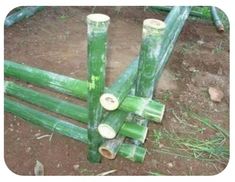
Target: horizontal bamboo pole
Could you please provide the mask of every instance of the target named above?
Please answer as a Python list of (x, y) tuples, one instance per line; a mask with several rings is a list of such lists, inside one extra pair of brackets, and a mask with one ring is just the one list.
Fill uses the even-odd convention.
[(42, 87), (48, 87), (59, 92), (77, 97), (82, 99), (86, 99), (87, 98), (88, 88), (88, 82), (79, 80), (65, 76), (35, 68), (26, 65), (20, 64), (8, 60), (4, 60), (4, 72), (5, 76), (13, 77)]
[[(81, 122), (87, 124), (88, 122), (88, 109), (84, 107), (62, 100), (34, 90), (27, 88), (21, 86), (9, 81), (5, 81), (4, 88), (4, 92), (9, 95), (10, 95), (27, 102), (48, 110), (70, 118)], [(123, 124), (120, 127), (120, 131), (124, 137), (125, 136), (126, 136), (137, 140), (145, 138), (145, 131), (148, 128), (144, 127), (139, 128), (137, 132), (133, 129), (129, 127), (138, 128), (137, 124), (134, 124), (134, 126)], [(122, 118), (112, 118), (110, 121), (121, 119)], [(110, 118), (112, 117), (107, 117)]]
[(128, 95), (130, 90), (132, 86), (135, 82), (138, 66), (138, 58), (136, 58), (128, 67), (124, 72), (120, 74), (120, 75), (117, 79), (111, 86), (107, 88), (100, 98), (100, 102), (103, 107), (107, 110), (114, 110), (118, 108), (121, 103)]
[(88, 110), (84, 107), (74, 104), (68, 102), (46, 94), (32, 90), (33, 89), (26, 88), (9, 81), (5, 81), (4, 86), (4, 92), (9, 95), (11, 95), (17, 98), (27, 102), (43, 108), (48, 110), (62, 115), (70, 118), (87, 124), (88, 122)]
[(45, 128), (53, 132), (56, 132), (80, 141), (84, 143), (88, 142), (87, 134), (87, 130), (83, 128), (77, 126), (73, 124), (56, 118), (47, 114), (45, 114), (29, 107), (12, 100), (9, 99), (5, 97), (4, 100), (4, 111), (9, 112), (34, 124)]
[[(5, 97), (4, 102), (4, 110), (5, 112), (9, 112), (29, 122), (34, 124), (45, 128), (53, 132), (57, 132), (58, 133), (74, 139), (82, 142), (87, 144), (88, 142), (87, 133), (87, 129), (82, 128), (73, 124), (62, 120), (28, 107), (24, 105), (9, 99)], [(118, 151), (118, 155), (125, 158), (135, 162), (143, 162), (146, 153), (146, 149), (142, 147), (136, 146), (137, 145), (122, 143)]]
[[(33, 84), (44, 87), (48, 87), (59, 92), (74, 96), (83, 99), (87, 99), (88, 88), (88, 84), (87, 82), (54, 73), (35, 68), (21, 64), (18, 64), (8, 60), (4, 60), (4, 72), (5, 76), (13, 77)], [(156, 102), (155, 106), (159, 105), (161, 104), (155, 101), (147, 102), (143, 102), (144, 99), (140, 97), (135, 97), (128, 95), (120, 105), (120, 110), (128, 112), (132, 112), (140, 116), (155, 122), (159, 122), (159, 119), (161, 119), (162, 114), (159, 115), (160, 111), (155, 111), (155, 108), (150, 109), (154, 104), (151, 103)], [(162, 110), (164, 113), (164, 106), (162, 103)], [(138, 104), (129, 103), (130, 101)], [(139, 105), (143, 103), (145, 105)]]
[(4, 24), (5, 27), (8, 27), (19, 21), (24, 20), (22, 19), (27, 18), (34, 15), (37, 12), (43, 9), (45, 7), (39, 6), (32, 6), (30, 7), (21, 8), (23, 9), (19, 10), (18, 11), (13, 13), (6, 17)]

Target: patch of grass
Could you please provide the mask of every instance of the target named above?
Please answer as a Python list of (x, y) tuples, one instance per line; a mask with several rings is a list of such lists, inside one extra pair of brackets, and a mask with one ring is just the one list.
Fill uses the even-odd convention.
[(154, 176), (165, 176), (165, 175), (158, 172), (154, 172), (151, 171), (147, 173)]
[(222, 52), (223, 50), (224, 52), (223, 41), (219, 41), (221, 42), (212, 50), (212, 54), (218, 54)]
[(162, 98), (163, 101), (166, 102), (169, 100), (172, 95), (172, 93), (168, 90), (164, 92)]
[(59, 19), (64, 21), (68, 19), (69, 17), (70, 16), (62, 15), (58, 18), (61, 18)]
[[(194, 125), (188, 123), (188, 122), (185, 118), (181, 118), (172, 110), (173, 115), (179, 123), (191, 128), (192, 133), (190, 134), (183, 133), (179, 134), (165, 130), (159, 130), (161, 131), (154, 130), (153, 138), (156, 145), (154, 151), (157, 152), (189, 159), (195, 159), (208, 162), (218, 162), (223, 164), (227, 164), (229, 157), (229, 149), (228, 145), (229, 133), (223, 128), (219, 126), (209, 119), (205, 117), (199, 115), (190, 111), (187, 112), (187, 113), (191, 119), (194, 119), (199, 122)], [(205, 139), (198, 138), (199, 132), (203, 132), (207, 128), (213, 129), (217, 133)], [(204, 127), (198, 127), (198, 124), (203, 124)]]

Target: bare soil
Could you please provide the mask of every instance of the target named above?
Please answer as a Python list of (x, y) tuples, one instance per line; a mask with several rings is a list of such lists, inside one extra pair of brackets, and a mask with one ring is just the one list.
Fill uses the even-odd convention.
[[(34, 167), (38, 159), (44, 166), (45, 175), (94, 175), (114, 169), (118, 171), (110, 175), (150, 175), (150, 172), (156, 172), (166, 175), (215, 175), (225, 168), (226, 164), (206, 162), (194, 159), (187, 159), (155, 152), (155, 141), (153, 135), (154, 130), (165, 129), (172, 132), (179, 133), (190, 132), (185, 130), (172, 113), (172, 109), (178, 116), (182, 114), (181, 106), (192, 109), (196, 112), (208, 117), (216, 123), (228, 130), (229, 126), (229, 33), (218, 34), (212, 22), (202, 22), (190, 20), (185, 25), (158, 85), (155, 94), (155, 98), (166, 104), (166, 112), (162, 124), (149, 124), (149, 131), (147, 139), (144, 145), (148, 150), (144, 163), (140, 164), (118, 157), (114, 160), (103, 159), (101, 164), (93, 164), (87, 161), (86, 153), (87, 149), (86, 145), (72, 139), (53, 133), (52, 137), (48, 136), (39, 138), (44, 135), (52, 135), (47, 130), (30, 124), (11, 114), (5, 112), (4, 121), (4, 156), (7, 167), (16, 174), (23, 175), (34, 175)], [(140, 46), (142, 23), (145, 18), (153, 18), (164, 19), (165, 14), (152, 13), (145, 11), (143, 7), (124, 7), (120, 8), (110, 7), (48, 7), (35, 15), (20, 22), (5, 30), (5, 59), (13, 60), (17, 62), (76, 78), (85, 80), (87, 72), (86, 59), (86, 47), (87, 43), (86, 30), (86, 16), (92, 12), (108, 14), (111, 18), (109, 33), (107, 76), (107, 86), (114, 81), (138, 54)], [(215, 103), (210, 100), (207, 89), (211, 86), (219, 87), (225, 95), (221, 103)], [(49, 91), (46, 92), (75, 103), (82, 103), (73, 98)], [(214, 133), (208, 129), (201, 134), (202, 139), (208, 137)], [(34, 88), (44, 91), (46, 89)], [(57, 116), (70, 121), (69, 119)]]

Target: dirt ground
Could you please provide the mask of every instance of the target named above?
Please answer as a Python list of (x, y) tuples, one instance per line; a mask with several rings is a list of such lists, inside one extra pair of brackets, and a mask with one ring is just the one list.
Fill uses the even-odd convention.
[[(163, 129), (180, 134), (190, 130), (185, 130), (175, 117), (183, 114), (180, 106), (184, 106), (209, 118), (224, 128), (229, 130), (229, 33), (218, 34), (211, 22), (205, 22), (189, 20), (185, 25), (158, 85), (155, 97), (166, 105), (166, 112), (162, 124), (149, 124), (149, 132), (144, 145), (148, 150), (144, 163), (140, 164), (118, 157), (114, 160), (103, 159), (101, 164), (90, 164), (86, 158), (87, 145), (55, 133), (50, 137), (40, 137), (46, 135), (51, 135), (51, 132), (30, 124), (11, 114), (5, 112), (4, 145), (4, 155), (6, 164), (10, 170), (17, 174), (24, 175), (34, 175), (34, 167), (38, 159), (44, 166), (45, 175), (96, 175), (103, 172), (115, 169), (116, 171), (111, 175), (149, 175), (156, 172), (166, 175), (213, 175), (218, 173), (226, 167), (226, 163), (200, 161), (195, 159), (188, 159), (161, 153), (155, 151), (154, 131)], [(111, 18), (109, 33), (108, 59), (107, 72), (107, 85), (113, 82), (138, 54), (140, 46), (142, 23), (145, 18), (153, 18), (164, 19), (165, 14), (159, 14), (143, 11), (143, 7), (124, 7), (120, 8), (108, 7), (48, 7), (34, 16), (5, 29), (5, 38), (4, 43), (5, 59), (13, 60), (17, 62), (69, 76), (85, 80), (87, 72), (86, 61), (86, 16), (92, 12), (108, 14)], [(220, 103), (211, 102), (207, 91), (210, 86), (215, 86), (221, 89), (225, 95)], [(67, 99), (75, 103), (81, 103), (75, 99), (50, 91), (45, 91), (60, 98)], [(205, 138), (214, 133), (207, 129), (199, 136)], [(70, 121), (70, 119), (59, 117)], [(34, 88), (41, 90), (46, 90), (39, 88)]]

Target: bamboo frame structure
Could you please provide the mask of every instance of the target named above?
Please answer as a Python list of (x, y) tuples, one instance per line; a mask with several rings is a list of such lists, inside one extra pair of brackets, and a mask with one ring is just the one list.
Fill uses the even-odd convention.
[[(17, 98), (21, 100), (48, 110), (69, 118), (79, 121), (85, 124), (89, 123), (88, 122), (88, 109), (79, 105), (68, 102), (64, 100), (53, 97), (47, 94), (43, 93), (18, 85), (13, 82), (9, 81), (5, 81), (4, 86), (4, 90), (5, 94), (16, 97)], [(123, 136), (125, 136), (138, 140), (144, 138), (146, 134), (142, 131), (144, 131), (148, 129), (145, 127), (139, 128), (140, 132), (138, 132), (136, 136), (136, 131), (128, 127), (138, 128), (138, 126), (131, 126), (127, 124), (126, 126), (125, 122), (120, 128), (120, 132), (121, 132)]]
[[(4, 75), (28, 82), (41, 87), (49, 88), (61, 93), (70, 95), (87, 101), (87, 107), (83, 107), (55, 97), (16, 84), (10, 81), (5, 81), (5, 94), (16, 98), (60, 115), (68, 117), (81, 122), (87, 124), (87, 128), (83, 128), (76, 125), (49, 115), (31, 108), (16, 101), (10, 99), (6, 96), (4, 102), (5, 111), (9, 112), (30, 122), (50, 130), (80, 141), (87, 144), (87, 158), (90, 162), (95, 163), (101, 162), (102, 156), (109, 159), (113, 159), (118, 155), (130, 160), (143, 163), (147, 150), (139, 145), (144, 143), (147, 135), (148, 129), (147, 125), (149, 120), (159, 124), (162, 121), (165, 109), (165, 105), (157, 101), (152, 100), (155, 88), (165, 66), (168, 61), (177, 39), (191, 10), (191, 7), (174, 7), (166, 18), (164, 22), (156, 19), (146, 19), (143, 23), (143, 29), (141, 47), (139, 55), (116, 80), (109, 88), (105, 87), (105, 72), (107, 48), (107, 36), (110, 19), (107, 15), (99, 14), (91, 14), (87, 16), (87, 35), (88, 39), (87, 54), (87, 58), (88, 76), (86, 81), (76, 79), (5, 60), (4, 65)], [(133, 140), (134, 144), (125, 143), (127, 137)]]

